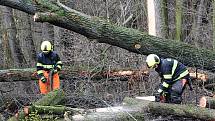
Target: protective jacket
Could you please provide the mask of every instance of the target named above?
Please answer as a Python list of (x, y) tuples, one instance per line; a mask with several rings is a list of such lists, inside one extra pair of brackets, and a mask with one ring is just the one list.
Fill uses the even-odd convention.
[(156, 71), (157, 71), (162, 79), (162, 82), (159, 88), (158, 92), (160, 93), (167, 90), (168, 89), (177, 81), (183, 78), (190, 80), (189, 79), (189, 73), (187, 69), (186, 70), (186, 66), (176, 60), (168, 58), (166, 59), (161, 59), (161, 60), (158, 66), (155, 70)]
[(50, 71), (52, 69), (57, 69), (59, 72), (62, 68), (62, 63), (59, 56), (58, 55), (55, 51), (50, 51), (48, 54), (40, 53), (37, 55), (37, 66), (36, 64), (37, 69), (37, 73), (39, 78), (43, 77), (44, 76), (43, 71), (43, 70), (46, 71)]

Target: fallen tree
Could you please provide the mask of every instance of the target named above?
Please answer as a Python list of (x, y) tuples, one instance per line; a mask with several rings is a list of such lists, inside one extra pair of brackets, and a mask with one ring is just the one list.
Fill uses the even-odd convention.
[(215, 110), (211, 109), (210, 110), (205, 108), (198, 107), (193, 105), (184, 105), (172, 104), (153, 102), (147, 101), (131, 98), (125, 98), (124, 102), (124, 105), (120, 107), (112, 107), (104, 109), (105, 108), (93, 111), (95, 112), (91, 112), (86, 115), (77, 115), (73, 116), (73, 121), (78, 121), (97, 120), (104, 120), (108, 121), (113, 120), (119, 121), (124, 120), (144, 120), (144, 115), (148, 112), (155, 114), (158, 114), (166, 116), (168, 115), (172, 115), (180, 117), (190, 117), (195, 119), (208, 120), (215, 120)]
[[(140, 78), (140, 76), (147, 77), (148, 77), (149, 73), (149, 72), (147, 69), (143, 70), (126, 69), (114, 70), (100, 70), (96, 72), (84, 71), (76, 70), (68, 68), (64, 68), (60, 73), (60, 78), (63, 79), (80, 78), (86, 78), (96, 80), (107, 79), (108, 76), (109, 80), (114, 79), (116, 79), (128, 81), (128, 78), (132, 76), (135, 78)], [(28, 81), (37, 80), (37, 76), (36, 69), (34, 68), (26, 68), (24, 69), (14, 69), (0, 70), (0, 82), (21, 81)], [(212, 83), (215, 77), (211, 74), (210, 75), (212, 76), (208, 76), (209, 74), (205, 73), (198, 72), (197, 74), (194, 72), (192, 68), (189, 68), (189, 71), (192, 78), (194, 80), (196, 79), (199, 83), (201, 82), (207, 84), (209, 84), (208, 80), (209, 81)]]
[(196, 67), (203, 69), (208, 69), (206, 70), (214, 71), (215, 53), (210, 50), (202, 48), (200, 49), (188, 44), (182, 42), (171, 40), (164, 39), (148, 35), (147, 33), (141, 32), (137, 30), (120, 26), (118, 26), (98, 17), (93, 17), (69, 8), (62, 4), (56, 0), (49, 0), (51, 1), (43, 0), (28, 0), (28, 3), (24, 0), (1, 0), (0, 5), (8, 6), (31, 14), (35, 14), (34, 20), (38, 22), (48, 22), (54, 25), (76, 32), (85, 36), (90, 39), (96, 39), (100, 43), (105, 43), (123, 48), (129, 51), (145, 55), (152, 53), (155, 53), (162, 57), (167, 57), (176, 58), (187, 66)]
[[(41, 100), (37, 101), (23, 110), (20, 110), (18, 114), (20, 114), (10, 118), (10, 121), (16, 121), (18, 116), (18, 119), (23, 119), (28, 114), (33, 111), (37, 110), (39, 114), (50, 114), (63, 115), (67, 112), (67, 116), (71, 119), (75, 121), (96, 120), (118, 120), (133, 119), (144, 120), (144, 115), (148, 112), (153, 113), (151, 114), (167, 115), (171, 115), (181, 117), (191, 117), (195, 119), (208, 120), (215, 120), (215, 110), (211, 109), (198, 107), (194, 105), (185, 105), (171, 104), (154, 102), (146, 101), (138, 99), (130, 98), (125, 98), (122, 106), (116, 107), (99, 108), (86, 110), (82, 109), (75, 109), (63, 106), (55, 106), (57, 105), (65, 98), (64, 95), (61, 90), (57, 90), (55, 91), (50, 93), (42, 98)], [(52, 100), (48, 98), (53, 97)], [(57, 99), (59, 98), (57, 97), (63, 97), (61, 98)], [(51, 106), (48, 105), (53, 105)]]
[[(133, 69), (125, 70), (101, 70), (97, 72), (78, 71), (73, 70), (75, 69), (64, 68), (60, 73), (60, 79), (64, 79), (79, 78), (96, 80), (107, 79), (108, 76), (109, 80), (117, 79), (127, 81), (130, 76), (145, 76), (147, 77), (149, 73), (148, 72), (147, 70), (131, 70)], [(27, 81), (38, 80), (37, 77), (36, 69), (32, 68), (27, 68), (25, 69), (16, 69), (0, 70), (0, 82), (4, 82), (21, 81)]]
[[(42, 97), (42, 98), (37, 101), (33, 103), (33, 105), (44, 106), (50, 106), (62, 104), (62, 102), (65, 98), (65, 94), (64, 94), (63, 90), (59, 89), (60, 90), (55, 90)], [(12, 121), (23, 120), (28, 113), (28, 110), (25, 109), (29, 109), (28, 108), (24, 108), (20, 110), (19, 111), (15, 116), (11, 117), (8, 121)], [(30, 107), (32, 108), (35, 106)]]

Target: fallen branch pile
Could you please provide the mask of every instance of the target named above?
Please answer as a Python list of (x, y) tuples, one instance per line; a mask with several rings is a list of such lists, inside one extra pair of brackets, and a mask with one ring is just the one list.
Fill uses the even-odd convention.
[[(14, 121), (21, 120), (27, 117), (30, 113), (35, 112), (36, 112), (41, 115), (57, 115), (58, 118), (67, 118), (74, 121), (78, 121), (99, 120), (103, 120), (107, 121), (114, 120), (119, 121), (127, 119), (128, 120), (129, 119), (144, 120), (144, 115), (149, 112), (153, 114), (166, 115), (174, 115), (180, 117), (191, 117), (195, 119), (208, 120), (215, 120), (215, 110), (206, 108), (198, 107), (194, 105), (186, 105), (170, 104), (154, 102), (146, 101), (138, 99), (132, 98), (125, 98), (121, 106), (118, 107), (100, 108), (84, 110), (85, 109), (77, 109), (63, 106), (62, 103), (63, 99), (64, 101), (65, 96), (62, 90), (56, 90), (52, 92), (51, 92), (34, 103), (32, 105), (25, 107), (19, 111), (16, 115), (10, 118), (9, 121)], [(59, 106), (60, 103), (62, 106)]]

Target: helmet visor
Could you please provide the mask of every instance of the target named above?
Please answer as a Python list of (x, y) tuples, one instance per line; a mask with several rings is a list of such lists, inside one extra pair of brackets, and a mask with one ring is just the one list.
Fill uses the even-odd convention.
[(150, 66), (147, 64), (146, 64), (149, 69), (153, 69), (157, 67), (156, 66), (157, 64)]
[(45, 54), (47, 54), (51, 51), (46, 50), (43, 50), (44, 55)]

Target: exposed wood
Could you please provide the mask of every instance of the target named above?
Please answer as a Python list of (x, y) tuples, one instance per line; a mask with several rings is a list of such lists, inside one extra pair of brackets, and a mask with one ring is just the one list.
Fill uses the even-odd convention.
[(215, 109), (215, 97), (212, 97), (204, 96), (200, 98), (199, 105), (201, 107), (213, 109)]
[[(141, 77), (145, 77), (147, 78), (149, 74), (149, 72), (147, 69), (143, 70), (128, 69), (114, 70), (103, 70), (99, 72), (91, 72), (75, 70), (71, 68), (72, 69), (65, 67), (64, 68), (60, 73), (60, 79), (69, 79), (77, 77), (78, 78), (90, 78), (94, 80), (101, 80), (104, 78), (106, 79), (108, 76), (109, 80), (112, 80), (117, 79), (123, 81), (127, 81), (132, 77), (137, 79)], [(36, 69), (34, 68), (27, 68), (23, 69), (14, 69), (0, 70), (0, 82), (20, 81), (28, 81), (37, 80), (36, 75)], [(193, 81), (197, 81), (197, 83), (202, 83), (209, 84), (213, 83), (214, 78), (215, 80), (215, 75), (212, 74), (214, 73), (204, 72), (197, 72), (197, 75), (196, 73), (192, 68), (189, 68), (190, 75), (193, 80)]]
[[(145, 70), (134, 70), (130, 69), (118, 70), (114, 70), (108, 71), (110, 70), (105, 71), (105, 70), (97, 72), (93, 72), (81, 71), (72, 69), (65, 67), (64, 68), (60, 73), (60, 79), (69, 79), (77, 77), (78, 78), (90, 78), (94, 80), (100, 80), (107, 77), (108, 75), (108, 80), (112, 80), (116, 79), (124, 81), (128, 81), (129, 77), (134, 76), (145, 76), (147, 77), (149, 73), (149, 71)], [(36, 69), (32, 68), (26, 68), (24, 69), (14, 69), (0, 70), (0, 82), (21, 81), (28, 81), (37, 80), (37, 76)]]
[[(45, 13), (38, 13), (37, 16), (38, 17), (37, 21), (44, 22), (48, 22), (57, 26), (65, 28), (83, 35), (91, 39), (96, 39), (100, 43), (105, 43), (123, 48), (129, 51), (145, 55), (152, 53), (157, 54), (162, 57), (169, 57), (177, 59), (183, 63), (188, 66), (192, 66), (214, 71), (215, 56), (215, 52), (203, 48), (199, 49), (191, 45), (182, 42), (178, 42), (174, 41), (151, 36), (146, 33), (133, 29), (123, 27), (110, 23), (106, 20), (95, 17), (89, 16), (85, 14), (72, 9), (67, 9), (62, 6), (59, 7), (56, 3), (48, 1), (38, 0), (34, 0), (35, 2), (29, 0), (29, 4), (34, 3), (36, 8), (40, 8), (40, 12), (47, 12)], [(7, 0), (7, 4), (1, 1), (0, 4), (3, 5), (12, 7), (27, 12), (29, 10), (22, 8), (27, 6), (20, 5), (18, 4), (14, 5), (8, 4), (11, 2)], [(136, 43), (140, 45), (140, 48), (135, 48)]]

